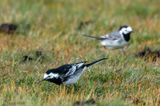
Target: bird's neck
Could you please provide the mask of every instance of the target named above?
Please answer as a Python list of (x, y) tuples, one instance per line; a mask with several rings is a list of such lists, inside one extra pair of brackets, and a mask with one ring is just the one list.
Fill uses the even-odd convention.
[(130, 39), (130, 33), (126, 34), (123, 33), (124, 40), (128, 42)]

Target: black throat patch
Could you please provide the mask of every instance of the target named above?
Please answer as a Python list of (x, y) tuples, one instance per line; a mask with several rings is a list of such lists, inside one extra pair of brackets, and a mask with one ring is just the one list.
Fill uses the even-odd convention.
[(58, 85), (61, 85), (63, 83), (62, 79), (58, 77), (59, 78), (54, 78), (46, 80), (47, 81), (52, 82)]
[(128, 42), (130, 39), (130, 34), (132, 33), (125, 34), (123, 33), (124, 40)]

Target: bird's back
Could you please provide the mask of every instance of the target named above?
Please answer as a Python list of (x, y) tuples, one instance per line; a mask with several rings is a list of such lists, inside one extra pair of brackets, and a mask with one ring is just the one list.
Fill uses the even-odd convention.
[(124, 40), (119, 32), (117, 31), (118, 32), (113, 32), (108, 34), (108, 36), (103, 36), (107, 38), (101, 41), (101, 45), (102, 45), (110, 49), (115, 49), (120, 48), (128, 44), (128, 42), (124, 41)]
[(103, 36), (100, 37), (105, 39), (104, 40), (108, 39), (109, 40), (116, 40), (120, 38), (121, 36), (121, 35), (117, 30), (116, 32), (112, 32)]

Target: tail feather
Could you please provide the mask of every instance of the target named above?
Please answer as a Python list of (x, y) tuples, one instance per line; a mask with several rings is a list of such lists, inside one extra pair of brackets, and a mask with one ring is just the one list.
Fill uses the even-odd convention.
[(84, 65), (87, 67), (88, 67), (97, 63), (103, 60), (108, 59), (106, 58), (101, 58), (101, 59), (93, 61), (93, 62), (86, 64)]
[(88, 35), (83, 35), (83, 36), (91, 38), (98, 40), (103, 40), (103, 38), (99, 37), (92, 36)]

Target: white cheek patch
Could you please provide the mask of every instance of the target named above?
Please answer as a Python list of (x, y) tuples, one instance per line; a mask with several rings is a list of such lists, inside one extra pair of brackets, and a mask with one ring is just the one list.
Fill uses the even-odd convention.
[(120, 30), (120, 34), (124, 34), (122, 33), (126, 34), (133, 31), (131, 27), (126, 27), (128, 28), (123, 28)]
[(47, 74), (45, 73), (43, 78), (46, 79), (54, 78), (58, 78), (60, 76), (57, 74), (53, 73)]
[(123, 28), (122, 31), (125, 35), (126, 34), (129, 32), (128, 28)]
[(125, 30), (123, 27), (119, 32), (122, 36), (124, 32), (125, 33), (124, 29)]
[(51, 73), (48, 75), (52, 77), (50, 78), (58, 78), (59, 76), (59, 74)]

